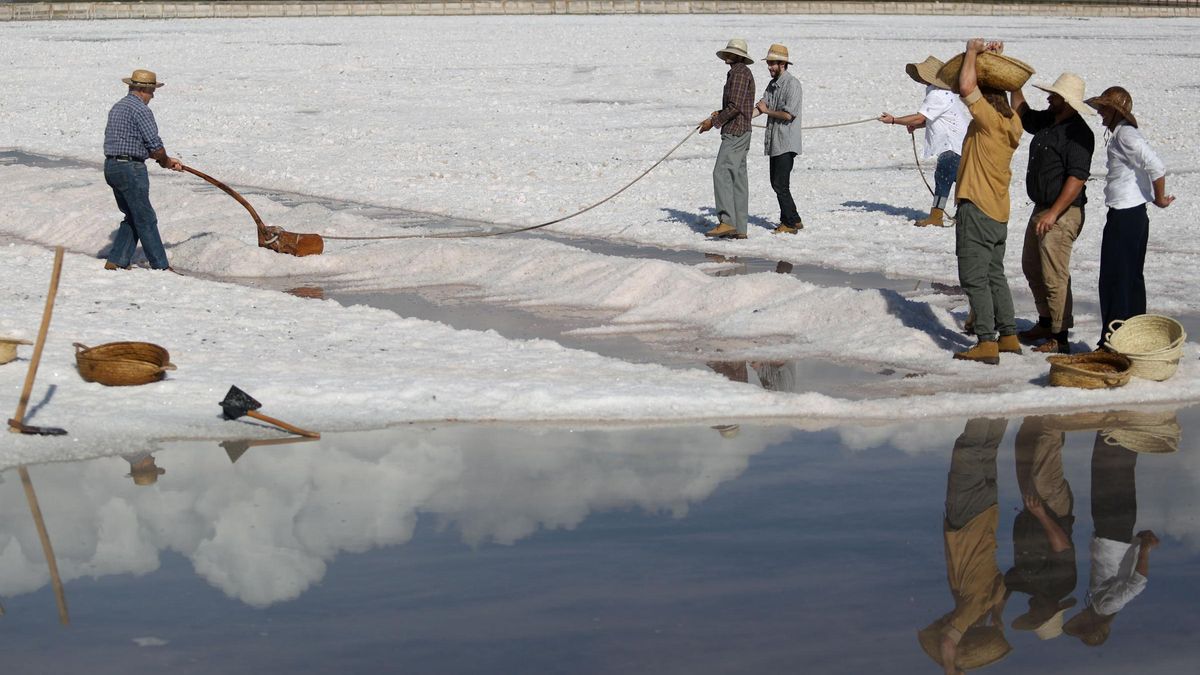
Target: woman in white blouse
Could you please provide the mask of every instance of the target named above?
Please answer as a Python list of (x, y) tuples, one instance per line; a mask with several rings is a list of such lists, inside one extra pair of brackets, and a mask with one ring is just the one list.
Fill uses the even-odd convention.
[(1103, 233), (1099, 279), (1099, 295), (1102, 318), (1100, 346), (1104, 345), (1104, 336), (1110, 322), (1144, 314), (1146, 310), (1146, 294), (1143, 270), (1148, 238), (1148, 219), (1146, 203), (1152, 203), (1161, 208), (1169, 206), (1176, 198), (1166, 194), (1164, 166), (1140, 131), (1132, 110), (1132, 97), (1123, 87), (1116, 86), (1107, 88), (1100, 96), (1088, 99), (1086, 103), (1098, 111), (1107, 130), (1107, 183), (1105, 189), (1105, 203), (1108, 208), (1106, 224)]

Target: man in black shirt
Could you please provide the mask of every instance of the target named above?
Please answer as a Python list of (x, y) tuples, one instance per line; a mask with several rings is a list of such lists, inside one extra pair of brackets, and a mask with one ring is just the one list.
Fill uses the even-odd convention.
[(1083, 103), (1084, 81), (1074, 73), (1062, 73), (1052, 86), (1033, 85), (1048, 93), (1048, 109), (1041, 111), (1030, 109), (1020, 89), (1012, 93), (1012, 103), (1026, 131), (1032, 134), (1026, 178), (1027, 195), (1035, 205), (1025, 233), (1022, 257), (1022, 267), (1035, 301), (1039, 317), (1037, 325), (1017, 335), (1025, 343), (1042, 343), (1034, 350), (1046, 353), (1070, 353), (1068, 331), (1073, 325), (1072, 299), (1069, 268), (1072, 247), (1083, 226), (1086, 197), (1085, 183), (1089, 176), (1094, 144), (1094, 134), (1080, 114), (1089, 108)]

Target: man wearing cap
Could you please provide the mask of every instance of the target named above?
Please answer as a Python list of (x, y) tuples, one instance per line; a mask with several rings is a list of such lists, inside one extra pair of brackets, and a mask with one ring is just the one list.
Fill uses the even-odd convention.
[(1039, 111), (1030, 109), (1020, 89), (1013, 92), (1013, 107), (1021, 117), (1025, 130), (1032, 134), (1026, 178), (1027, 194), (1035, 206), (1025, 232), (1022, 256), (1022, 267), (1038, 312), (1038, 322), (1034, 327), (1018, 334), (1019, 340), (1031, 344), (1041, 342), (1036, 351), (1046, 353), (1070, 353), (1068, 334), (1073, 325), (1073, 303), (1070, 279), (1070, 259), (1073, 245), (1084, 224), (1084, 206), (1087, 201), (1085, 183), (1089, 176), (1095, 136), (1079, 113), (1090, 112), (1083, 100), (1084, 80), (1070, 72), (1061, 74), (1051, 86), (1033, 85), (1048, 93), (1048, 109)]
[(180, 160), (168, 156), (159, 135), (155, 118), (149, 107), (157, 88), (164, 86), (152, 71), (138, 69), (122, 80), (128, 87), (128, 94), (110, 109), (105, 130), (104, 149), (105, 158), (104, 173), (107, 184), (112, 188), (118, 207), (124, 215), (105, 264), (105, 270), (128, 269), (139, 240), (152, 269), (171, 269), (158, 231), (156, 214), (150, 202), (148, 174), (144, 163), (147, 158), (154, 158), (160, 166), (177, 171), (183, 170)]
[(1107, 142), (1107, 180), (1105, 188), (1105, 203), (1108, 208), (1101, 249), (1099, 280), (1099, 295), (1102, 320), (1100, 346), (1105, 344), (1104, 335), (1111, 321), (1128, 319), (1146, 312), (1146, 290), (1143, 270), (1148, 240), (1148, 220), (1146, 204), (1151, 203), (1160, 208), (1167, 208), (1176, 198), (1166, 193), (1164, 166), (1145, 139), (1132, 112), (1132, 97), (1125, 88), (1115, 86), (1084, 102), (1099, 111), (1105, 127), (1111, 134)]
[(964, 139), (956, 190), (957, 217), (956, 247), (959, 281), (968, 297), (978, 343), (974, 347), (954, 354), (955, 359), (998, 365), (1000, 353), (1022, 353), (1017, 337), (1011, 292), (1004, 271), (1004, 261), (1010, 212), (1009, 184), (1011, 179), (1011, 160), (1022, 134), (1021, 120), (1013, 111), (1006, 92), (986, 86), (978, 81), (976, 62), (979, 54), (987, 51), (1002, 53), (1003, 43), (972, 39), (967, 44), (956, 87), (957, 92), (973, 117)]
[(945, 226), (945, 210), (952, 186), (956, 179), (961, 158), (962, 146), (970, 120), (970, 116), (960, 98), (949, 91), (950, 86), (938, 79), (937, 74), (944, 63), (931, 55), (921, 63), (908, 63), (905, 71), (916, 82), (926, 85), (924, 98), (917, 112), (898, 117), (884, 111), (878, 119), (885, 124), (904, 125), (911, 135), (918, 128), (925, 128), (924, 158), (937, 157), (933, 202), (929, 216), (913, 223), (917, 227)]
[(748, 56), (746, 40), (738, 38), (730, 40), (725, 48), (716, 52), (717, 56), (729, 65), (722, 98), (722, 108), (700, 122), (698, 128), (702, 134), (715, 127), (721, 129), (721, 144), (713, 171), (714, 193), (719, 224), (705, 234), (709, 237), (746, 239), (748, 226), (748, 189), (747, 158), (751, 137), (750, 119), (753, 114), (755, 85), (752, 73), (747, 66), (754, 61)]
[(752, 118), (762, 114), (767, 116), (764, 152), (769, 157), (770, 181), (780, 207), (780, 222), (773, 232), (777, 234), (796, 234), (803, 225), (790, 190), (790, 178), (796, 156), (802, 150), (801, 112), (802, 106), (802, 88), (798, 79), (787, 70), (791, 64), (787, 47), (780, 44), (773, 44), (769, 49), (766, 60), (772, 79), (766, 88), (763, 98), (757, 102)]

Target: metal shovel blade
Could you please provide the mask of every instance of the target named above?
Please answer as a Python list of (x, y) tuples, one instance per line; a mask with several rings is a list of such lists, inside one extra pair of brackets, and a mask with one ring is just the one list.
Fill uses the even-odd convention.
[(223, 410), (224, 417), (231, 420), (238, 419), (252, 410), (256, 410), (262, 407), (262, 404), (246, 393), (235, 386), (231, 386), (225, 398), (220, 404)]
[(20, 422), (14, 419), (9, 419), (8, 422), (12, 432), (30, 435), (54, 436), (67, 435), (67, 430), (55, 427), (42, 427), (27, 425)]

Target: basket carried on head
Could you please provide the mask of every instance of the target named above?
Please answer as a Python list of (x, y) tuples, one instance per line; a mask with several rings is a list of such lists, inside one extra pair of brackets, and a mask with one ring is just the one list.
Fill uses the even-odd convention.
[(1131, 364), (1129, 359), (1119, 354), (1101, 351), (1075, 355), (1056, 355), (1047, 357), (1047, 361), (1051, 364), (1048, 383), (1052, 386), (1065, 386), (1089, 389), (1112, 388), (1125, 385), (1129, 381)]
[(114, 342), (90, 348), (80, 343), (75, 343), (77, 366), (80, 374), (86, 381), (95, 382), (109, 386), (120, 386), (139, 385), (161, 380), (165, 375), (165, 371), (177, 369), (170, 363), (168, 350), (154, 344), (142, 342)]
[(1124, 321), (1110, 321), (1109, 332), (1105, 334), (1106, 348), (1127, 357), (1132, 363), (1132, 375), (1145, 379), (1163, 381), (1173, 376), (1177, 369), (1187, 335), (1181, 324), (1169, 317), (1144, 313)]
[[(1020, 89), (1035, 72), (1031, 66), (1019, 60), (993, 52), (980, 52), (976, 58), (976, 73), (978, 85), (1006, 91), (1014, 91)], [(961, 53), (946, 62), (938, 72), (937, 78), (953, 87), (957, 85), (965, 54)]]

